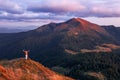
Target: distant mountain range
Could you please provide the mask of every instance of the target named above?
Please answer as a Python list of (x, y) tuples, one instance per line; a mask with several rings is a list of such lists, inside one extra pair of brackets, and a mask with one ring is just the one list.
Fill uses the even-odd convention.
[[(32, 30), (24, 32), (16, 33), (1, 33), (0, 36), (0, 59), (10, 59), (24, 56), (23, 55), (22, 49), (30, 50), (29, 57), (40, 62), (46, 66), (52, 69), (65, 75), (67, 75), (76, 79), (91, 80), (97, 80), (98, 78), (97, 79), (89, 76), (87, 75), (92, 75), (94, 74), (103, 76), (103, 78), (107, 78), (109, 80), (119, 80), (117, 79), (120, 75), (120, 68), (117, 66), (120, 66), (118, 61), (120, 60), (119, 50), (120, 44), (120, 29), (119, 27), (111, 26), (100, 26), (96, 24), (87, 21), (80, 18), (73, 18), (65, 22), (59, 23), (52, 23), (41, 26), (39, 28)], [(116, 73), (115, 74), (115, 75), (112, 74)]]
[(0, 28), (0, 33), (16, 33), (26, 31), (30, 30), (28, 29), (29, 30), (25, 29), (14, 29), (4, 28)]

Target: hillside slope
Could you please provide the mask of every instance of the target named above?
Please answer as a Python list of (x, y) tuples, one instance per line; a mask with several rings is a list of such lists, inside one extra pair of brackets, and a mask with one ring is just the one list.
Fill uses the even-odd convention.
[(114, 39), (116, 39), (120, 45), (120, 35), (119, 37), (120, 33), (120, 27), (116, 27), (112, 25), (108, 25), (110, 26), (102, 26), (105, 30), (113, 36), (114, 36)]
[(59, 75), (45, 67), (37, 62), (34, 61), (30, 59), (26, 60), (21, 58), (20, 59), (16, 59), (8, 61), (1, 61), (0, 64), (1, 62), (0, 69), (0, 80), (73, 80), (73, 79), (60, 75)]

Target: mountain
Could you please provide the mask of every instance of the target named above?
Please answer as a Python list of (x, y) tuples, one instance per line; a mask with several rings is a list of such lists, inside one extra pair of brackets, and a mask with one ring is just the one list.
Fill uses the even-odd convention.
[(0, 61), (0, 80), (74, 80), (71, 78), (69, 78), (58, 74), (45, 67), (41, 64), (30, 59), (26, 60), (22, 58), (18, 58), (20, 59), (16, 59), (7, 61)]
[[(118, 39), (104, 28), (100, 26), (82, 19), (78, 18), (73, 18), (65, 22), (59, 23), (52, 23), (44, 25), (36, 29), (30, 31), (18, 33), (4, 34), (0, 34), (0, 55), (1, 53), (0, 59), (1, 59), (5, 58), (10, 59), (23, 56), (22, 51), (24, 49), (29, 49), (31, 54), (30, 53), (30, 57), (38, 61), (41, 61), (42, 63), (46, 63), (47, 60), (53, 59), (59, 57), (63, 57), (69, 53), (71, 51), (77, 53), (79, 53), (81, 49), (92, 49), (99, 45), (106, 43), (114, 44), (118, 44), (119, 41), (117, 41)], [(8, 55), (10, 54), (11, 56)]]
[(0, 28), (0, 33), (16, 33), (26, 31), (30, 30), (28, 29), (14, 29), (4, 28)]

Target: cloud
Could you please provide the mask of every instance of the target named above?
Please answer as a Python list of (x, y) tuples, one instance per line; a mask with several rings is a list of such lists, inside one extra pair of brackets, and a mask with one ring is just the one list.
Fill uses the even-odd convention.
[(59, 0), (61, 1), (57, 0), (54, 0), (54, 2), (50, 0), (45, 0), (40, 3), (42, 4), (38, 3), (29, 5), (27, 9), (29, 11), (40, 13), (39, 12), (49, 13), (61, 15), (72, 15), (80, 17), (86, 17), (90, 16), (101, 17), (116, 17), (120, 16), (120, 8), (119, 10), (120, 6), (117, 4), (120, 3), (120, 1), (118, 0), (108, 0), (110, 1), (106, 0), (107, 1), (103, 0), (94, 0), (90, 1), (86, 0)]
[(18, 21), (25, 22), (30, 22), (34, 21), (32, 22), (36, 21), (40, 21), (38, 22), (43, 21), (48, 19), (52, 21), (53, 20), (61, 20), (66, 19), (69, 17), (65, 15), (64, 16), (58, 15), (54, 15), (50, 13), (37, 13), (29, 12), (21, 14), (13, 14), (5, 12), (1, 12), (3, 13), (0, 13), (0, 21), (6, 21), (4, 20), (9, 21), (20, 22)]
[(21, 6), (20, 6), (16, 3), (12, 1), (8, 0), (0, 0), (0, 12), (6, 11), (5, 12), (16, 14), (20, 14), (23, 13), (23, 10)]
[[(15, 26), (13, 27), (20, 26), (38, 25), (40, 25), (45, 24), (51, 22), (61, 22), (69, 19), (75, 17), (90, 18), (94, 17), (96, 18), (98, 19), (92, 19), (93, 21), (91, 22), (98, 21), (96, 20), (101, 18), (103, 19), (99, 21), (100, 24), (104, 23), (107, 21), (108, 21), (112, 24), (118, 24), (119, 26), (119, 21), (120, 19), (115, 19), (120, 17), (120, 4), (119, 6), (120, 0), (85, 0), (50, 0), (0, 0), (0, 26)], [(108, 19), (111, 18), (113, 19)], [(104, 19), (106, 20), (103, 20)]]
[[(62, 0), (58, 1), (59, 0), (54, 0), (54, 2), (50, 2), (52, 1), (50, 0), (46, 0), (42, 2), (43, 4), (42, 5), (38, 4), (33, 5), (33, 4), (28, 6), (28, 10), (27, 8), (28, 11), (39, 12), (44, 12), (55, 13), (59, 14), (60, 13), (64, 13), (75, 12), (76, 11), (85, 9), (85, 6), (81, 5), (80, 3), (76, 2), (76, 0), (75, 1), (71, 0), (70, 1), (66, 0)], [(47, 1), (47, 3), (45, 2)]]
[(119, 6), (120, 0), (90, 0), (92, 1), (86, 0), (53, 0), (55, 1), (47, 0), (0, 0), (0, 21), (4, 21), (25, 22), (35, 22), (48, 21), (62, 21), (67, 20), (73, 17), (106, 17), (120, 17), (120, 4)]

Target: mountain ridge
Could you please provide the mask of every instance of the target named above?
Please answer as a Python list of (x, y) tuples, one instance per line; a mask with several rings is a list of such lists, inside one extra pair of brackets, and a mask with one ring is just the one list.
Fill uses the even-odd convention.
[[(109, 33), (107, 33), (104, 29), (104, 28), (99, 27), (99, 25), (89, 22), (80, 18), (73, 18), (65, 22), (59, 23), (52, 23), (45, 25), (43, 25), (43, 26), (36, 29), (35, 30), (39, 32), (43, 30), (40, 29), (43, 29), (44, 30), (46, 26), (46, 30), (49, 28), (54, 31), (56, 32), (59, 31), (65, 31), (65, 30), (69, 31), (73, 32), (71, 31), (81, 32), (81, 34), (84, 30), (86, 32), (92, 30), (93, 30), (97, 32), (100, 32), (104, 34), (109, 35)], [(48, 26), (50, 27), (47, 27)]]
[[(66, 51), (64, 50), (71, 50), (77, 52), (78, 52), (82, 49), (92, 49), (96, 46), (106, 43), (111, 44), (118, 44), (119, 40), (119, 35), (116, 40), (116, 36), (111, 34), (110, 31), (109, 31), (103, 27), (102, 27), (98, 25), (87, 21), (79, 18), (73, 18), (69, 20), (61, 23), (52, 23), (44, 25), (36, 29), (25, 32), (18, 33), (4, 34), (0, 34), (0, 54), (1, 54), (0, 58), (2, 59), (2, 58), (7, 56), (8, 57), (6, 58), (11, 59), (17, 57), (21, 57), (21, 50), (24, 49), (30, 49), (32, 54), (33, 53), (35, 53), (35, 55), (30, 54), (32, 55), (30, 56), (35, 59), (35, 57), (42, 55), (43, 56), (49, 55), (52, 57), (53, 55), (55, 56), (56, 54), (60, 56), (66, 55)], [(8, 52), (11, 52), (12, 56), (8, 56), (6, 55), (10, 53)], [(15, 53), (18, 52), (19, 54)], [(46, 56), (48, 57), (50, 56)], [(49, 53), (50, 51), (50, 54)], [(42, 54), (43, 53), (45, 54)]]

